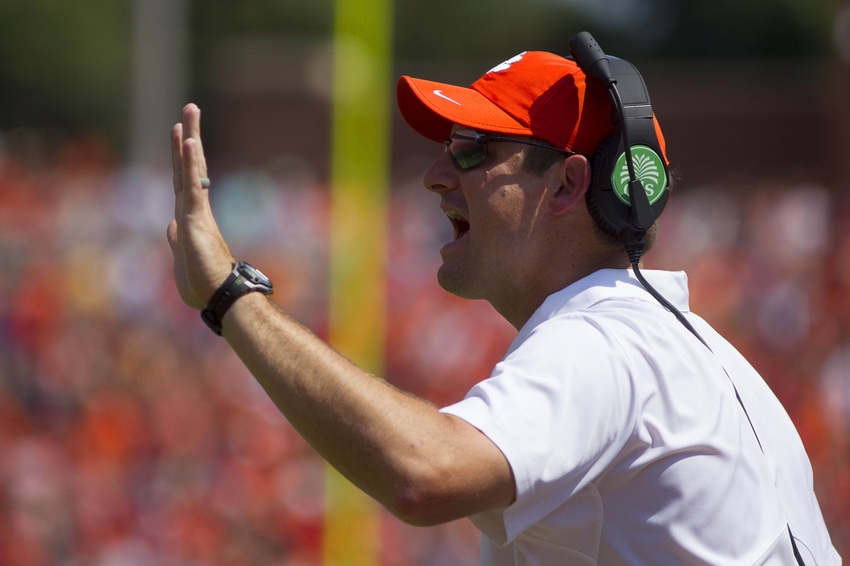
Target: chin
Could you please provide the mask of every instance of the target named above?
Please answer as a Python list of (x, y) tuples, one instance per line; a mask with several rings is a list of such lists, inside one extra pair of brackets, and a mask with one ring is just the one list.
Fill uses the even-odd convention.
[(468, 273), (463, 273), (458, 269), (452, 269), (452, 266), (443, 263), (437, 271), (437, 279), (440, 286), (448, 292), (465, 299), (479, 299), (483, 298), (479, 292), (477, 292), (471, 278)]

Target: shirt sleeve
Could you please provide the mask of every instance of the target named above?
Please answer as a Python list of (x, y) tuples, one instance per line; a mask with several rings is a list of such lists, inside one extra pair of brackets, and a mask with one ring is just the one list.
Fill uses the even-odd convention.
[(473, 387), (463, 400), (441, 410), (467, 421), (486, 435), (503, 453), (511, 466), (516, 482), (517, 499), (511, 506), (470, 517), (483, 534), (497, 545), (503, 545), (562, 505), (600, 475), (619, 453), (634, 431), (637, 417), (637, 395), (627, 356), (614, 337), (601, 326), (576, 313), (549, 319), (540, 325), (494, 369), (491, 377)]

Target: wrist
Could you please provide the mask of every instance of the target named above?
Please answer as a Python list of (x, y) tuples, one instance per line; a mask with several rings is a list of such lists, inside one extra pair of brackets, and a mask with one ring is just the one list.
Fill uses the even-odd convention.
[(212, 276), (210, 278), (211, 283), (209, 289), (206, 293), (206, 299), (203, 304), (202, 310), (209, 308), (217, 294), (222, 288), (230, 277), (238, 262), (234, 258), (228, 265), (222, 266), (222, 268), (218, 275)]
[(245, 323), (252, 324), (258, 322), (257, 315), (260, 309), (271, 306), (275, 310), (277, 310), (270, 296), (259, 293), (246, 293), (237, 299), (233, 304), (226, 312), (222, 318), (222, 337), (227, 337), (228, 333), (233, 331), (235, 327)]
[(257, 292), (266, 295), (272, 294), (273, 286), (270, 280), (257, 269), (244, 262), (237, 262), (209, 300), (206, 308), (201, 311), (201, 317), (208, 326), (218, 335), (222, 335), (222, 323), (224, 316), (236, 300), (249, 293)]

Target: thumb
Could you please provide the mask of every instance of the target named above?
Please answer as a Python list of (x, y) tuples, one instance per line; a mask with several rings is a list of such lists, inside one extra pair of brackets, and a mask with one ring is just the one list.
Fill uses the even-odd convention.
[(177, 256), (178, 250), (178, 229), (176, 220), (172, 220), (168, 225), (166, 234), (169, 245), (173, 254)]

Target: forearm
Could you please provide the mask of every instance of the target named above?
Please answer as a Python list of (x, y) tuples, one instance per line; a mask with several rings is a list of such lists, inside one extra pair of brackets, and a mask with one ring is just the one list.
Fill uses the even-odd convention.
[[(460, 426), (455, 418), (440, 413), (430, 404), (400, 391), (363, 371), (256, 292), (237, 300), (223, 320), (224, 336), (275, 403), (298, 431), (322, 456), (351, 481), (397, 514), (410, 521), (432, 523), (464, 516), (479, 509), (479, 494), (460, 484), (466, 476), (457, 466), (469, 467), (457, 450), (469, 434), (481, 434), (464, 423)], [(507, 504), (511, 501), (483, 502), (487, 507)], [(466, 470), (487, 476), (492, 470)], [(478, 476), (483, 486), (489, 485), (486, 477)]]

